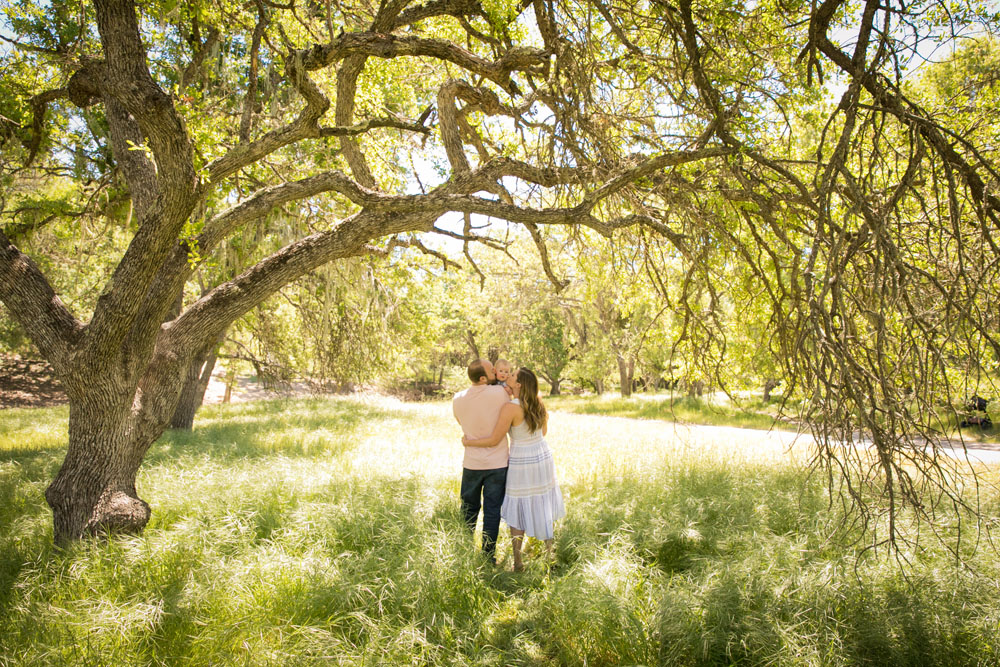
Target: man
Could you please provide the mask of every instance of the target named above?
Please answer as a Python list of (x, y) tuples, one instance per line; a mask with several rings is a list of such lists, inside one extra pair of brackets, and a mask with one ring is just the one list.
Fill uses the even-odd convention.
[[(505, 494), (508, 458), (508, 443), (506, 438), (496, 445), (491, 447), (465, 447), (460, 496), (465, 520), (470, 530), (474, 532), (481, 505), (483, 510), (483, 532), (482, 549), (488, 560), (495, 564), (495, 546), (499, 531), (500, 511)], [(490, 361), (478, 358), (468, 366), (468, 375), (473, 386), (456, 394), (453, 399), (453, 412), (465, 435), (471, 438), (489, 437), (493, 432), (502, 407), (510, 401), (503, 387), (489, 384), (495, 378), (494, 369)]]

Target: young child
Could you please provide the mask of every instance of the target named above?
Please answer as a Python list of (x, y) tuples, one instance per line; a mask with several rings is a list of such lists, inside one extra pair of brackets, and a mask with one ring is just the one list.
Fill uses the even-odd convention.
[(503, 387), (510, 397), (512, 395), (512, 391), (506, 382), (510, 377), (512, 367), (509, 361), (503, 359), (499, 359), (494, 366), (495, 378), (496, 378), (494, 383)]

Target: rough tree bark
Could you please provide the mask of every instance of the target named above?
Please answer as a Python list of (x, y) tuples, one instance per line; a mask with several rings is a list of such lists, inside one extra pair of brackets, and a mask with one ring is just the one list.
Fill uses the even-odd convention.
[(616, 360), (619, 372), (620, 392), (623, 398), (628, 398), (632, 396), (634, 368), (634, 359), (625, 359), (622, 355), (617, 355)]
[(220, 343), (216, 342), (204, 349), (196, 356), (188, 367), (175, 411), (169, 425), (170, 429), (192, 430), (195, 416), (202, 404), (216, 364), (218, 348)]
[(776, 387), (780, 385), (780, 381), (774, 378), (769, 378), (764, 382), (763, 393), (763, 400), (765, 403), (770, 401), (771, 393)]

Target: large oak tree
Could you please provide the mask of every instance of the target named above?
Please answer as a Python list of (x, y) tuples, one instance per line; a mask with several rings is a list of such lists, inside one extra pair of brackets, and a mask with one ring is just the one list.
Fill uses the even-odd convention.
[[(277, 2), (166, 2), (138, 8), (129, 0), (97, 0), (92, 7), (57, 2), (9, 47), (20, 60), (51, 72), (46, 89), (28, 90), (18, 114), (4, 115), (2, 136), (21, 143), (20, 164), (8, 172), (8, 189), (23, 189), (32, 169), (56, 169), (68, 156), (45, 137), (54, 108), (88, 126), (103, 169), (120, 181), (131, 237), (87, 319), (64, 305), (37, 264), (11, 240), (26, 232), (16, 221), (0, 233), (0, 298), (55, 369), (70, 398), (69, 445), (64, 463), (47, 491), (57, 543), (101, 531), (138, 531), (147, 523), (151, 509), (137, 494), (134, 480), (145, 453), (168, 425), (189, 370), (235, 320), (291, 281), (328, 262), (405, 245), (423, 247), (418, 234), (439, 233), (470, 243), (483, 239), (473, 214), (527, 226), (553, 283), (561, 284), (546, 260), (546, 226), (586, 226), (606, 235), (631, 234), (631, 244), (667, 246), (688, 263), (688, 279), (675, 307), (694, 315), (712, 340), (712, 317), (703, 315), (725, 290), (711, 269), (720, 253), (746, 267), (772, 313), (775, 352), (804, 395), (828, 464), (851, 458), (833, 445), (862, 431), (874, 440), (877, 456), (854, 461), (861, 477), (848, 475), (848, 497), (865, 507), (856, 483), (875, 485), (891, 502), (921, 506), (921, 483), (946, 487), (925, 407), (936, 399), (949, 345), (971, 336), (997, 347), (995, 322), (977, 304), (996, 297), (997, 173), (988, 153), (916, 102), (904, 85), (906, 58), (918, 56), (922, 39), (981, 19), (974, 7), (950, 15), (931, 3), (770, 1), (743, 8), (728, 2), (553, 0), (479, 3), (472, 0)], [(253, 220), (279, 209), (324, 211), (323, 224), (198, 297), (184, 288), (200, 263)], [(845, 86), (836, 107), (823, 112), (818, 82), (835, 72)], [(450, 211), (464, 215), (464, 228), (437, 224)], [(918, 436), (929, 436), (930, 449), (913, 449)]]

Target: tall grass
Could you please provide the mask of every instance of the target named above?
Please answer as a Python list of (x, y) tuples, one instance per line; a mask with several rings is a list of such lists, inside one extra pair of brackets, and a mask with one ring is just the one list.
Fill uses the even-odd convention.
[[(800, 452), (787, 435), (684, 429), (658, 422), (554, 412), (549, 435), (569, 512), (556, 529), (557, 566), (546, 567), (537, 543), (530, 545), (527, 571), (511, 574), (507, 539), (501, 540), (502, 568), (483, 563), (461, 523), (457, 497), (461, 455), (457, 428), (445, 403), (311, 399), (209, 407), (200, 414), (193, 434), (167, 434), (152, 450), (138, 480), (139, 493), (153, 505), (154, 517), (142, 536), (83, 541), (62, 552), (52, 549), (50, 519), (42, 494), (64, 451), (66, 410), (0, 411), (0, 665), (328, 665), (430, 664), (465, 665), (844, 665), (987, 665), (1000, 663), (1000, 571), (994, 551), (966, 548), (962, 566), (932, 539), (910, 553), (906, 569), (883, 553), (861, 555), (836, 506), (830, 507), (821, 481), (805, 476)], [(1000, 496), (985, 496), (985, 516), (998, 516)]]

